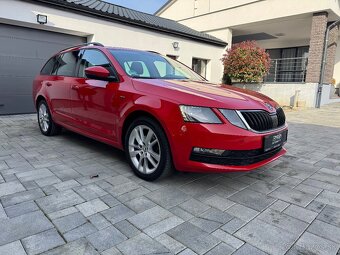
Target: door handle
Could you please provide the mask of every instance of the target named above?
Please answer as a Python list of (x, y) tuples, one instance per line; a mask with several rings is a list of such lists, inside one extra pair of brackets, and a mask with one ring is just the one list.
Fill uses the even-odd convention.
[(80, 87), (76, 85), (72, 85), (71, 88), (74, 90), (78, 90), (79, 88)]
[(50, 87), (51, 85), (52, 87), (52, 83), (48, 82), (47, 81), (46, 86)]

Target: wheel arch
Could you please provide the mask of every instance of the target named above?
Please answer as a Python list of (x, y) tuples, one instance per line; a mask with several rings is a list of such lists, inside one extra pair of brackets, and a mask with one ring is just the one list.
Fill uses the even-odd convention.
[(121, 136), (121, 140), (122, 148), (125, 149), (124, 147), (125, 145), (125, 138), (128, 128), (134, 120), (140, 117), (147, 117), (151, 119), (157, 123), (161, 127), (165, 134), (169, 144), (170, 144), (169, 137), (168, 139), (168, 134), (166, 130), (163, 126), (161, 122), (158, 120), (156, 116), (155, 116), (151, 113), (145, 110), (137, 110), (130, 112), (125, 119), (122, 126)]

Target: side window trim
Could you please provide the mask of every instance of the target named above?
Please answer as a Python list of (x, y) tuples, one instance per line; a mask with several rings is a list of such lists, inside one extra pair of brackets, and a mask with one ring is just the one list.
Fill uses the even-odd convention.
[(117, 81), (113, 81), (119, 83), (120, 81), (118, 74), (118, 73), (115, 67), (110, 60), (106, 55), (104, 52), (99, 49), (95, 48), (87, 48), (82, 50), (81, 51), (81, 55), (80, 53), (77, 65), (76, 77), (81, 78), (85, 78), (86, 80), (86, 77), (82, 77), (79, 73), (80, 65), (82, 59), (86, 51), (88, 51), (93, 50), (101, 53), (106, 59), (110, 65), (116, 78), (117, 78)]

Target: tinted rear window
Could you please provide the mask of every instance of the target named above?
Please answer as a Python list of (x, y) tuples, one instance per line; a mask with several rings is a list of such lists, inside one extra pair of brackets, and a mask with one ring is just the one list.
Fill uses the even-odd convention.
[(49, 59), (42, 69), (40, 73), (42, 75), (51, 75), (52, 72), (56, 63), (56, 57), (51, 57), (53, 58)]
[(58, 66), (57, 75), (64, 76), (75, 76), (75, 72), (79, 55), (79, 51), (72, 51), (70, 52), (64, 53), (58, 60), (59, 64)]

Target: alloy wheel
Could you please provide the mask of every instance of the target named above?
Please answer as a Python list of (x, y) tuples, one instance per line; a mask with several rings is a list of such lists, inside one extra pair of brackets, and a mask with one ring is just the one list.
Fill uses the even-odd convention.
[(39, 118), (39, 124), (43, 132), (47, 132), (49, 128), (50, 124), (50, 117), (46, 106), (43, 102), (43, 104), (40, 104), (39, 111), (38, 110)]
[(154, 172), (157, 168), (160, 162), (161, 158), (161, 149), (159, 140), (154, 131), (149, 127), (145, 125), (137, 125), (132, 131), (129, 137), (129, 145), (128, 143), (129, 151), (129, 155), (133, 164), (137, 170), (144, 174), (150, 174)]

